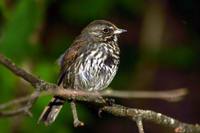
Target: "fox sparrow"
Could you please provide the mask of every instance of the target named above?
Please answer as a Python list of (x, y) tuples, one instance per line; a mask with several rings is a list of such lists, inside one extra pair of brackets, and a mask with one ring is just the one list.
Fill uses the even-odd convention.
[[(115, 25), (108, 21), (102, 20), (95, 20), (83, 29), (81, 33), (75, 40), (70, 47), (61, 57), (59, 63), (61, 67), (60, 76), (58, 81), (58, 85), (62, 86), (64, 88), (69, 88), (77, 90), (94, 91), (99, 91), (104, 89), (110, 84), (114, 77), (117, 71), (119, 63), (119, 58), (120, 50), (118, 46), (117, 39), (118, 41), (118, 35), (127, 31), (122, 29), (117, 28)], [(51, 124), (56, 118), (66, 100), (58, 96), (54, 96), (54, 97), (49, 104), (44, 110), (39, 119), (43, 121), (47, 125)]]

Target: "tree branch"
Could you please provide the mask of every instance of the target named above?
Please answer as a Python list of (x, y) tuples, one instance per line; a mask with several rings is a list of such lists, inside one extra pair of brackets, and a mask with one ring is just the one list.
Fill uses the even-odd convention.
[(200, 125), (196, 124), (194, 125), (181, 122), (173, 118), (167, 116), (160, 113), (155, 112), (150, 110), (145, 110), (132, 108), (128, 108), (120, 105), (115, 105), (113, 106), (106, 106), (102, 108), (102, 110), (112, 114), (116, 116), (129, 118), (135, 120), (139, 117), (143, 120), (145, 120), (153, 122), (157, 124), (166, 126), (172, 128), (173, 128), (176, 133), (200, 133)]
[[(129, 95), (127, 96), (128, 93), (118, 92), (116, 91), (111, 93), (109, 92), (96, 93), (80, 91), (77, 91), (69, 89), (64, 89), (59, 86), (56, 85), (42, 80), (36, 77), (22, 69), (16, 66), (12, 61), (1, 54), (0, 55), (0, 63), (2, 64), (15, 74), (30, 83), (36, 90), (29, 96), (28, 96), (11, 101), (7, 103), (3, 104), (0, 105), (0, 115), (1, 117), (18, 115), (21, 114), (27, 114), (31, 115), (30, 110), (32, 106), (37, 99), (41, 94), (42, 92), (46, 92), (47, 95), (51, 94), (52, 95), (58, 95), (68, 100), (72, 100), (90, 102), (102, 105), (101, 108), (102, 111), (109, 113), (115, 116), (125, 117), (130, 119), (136, 121), (140, 132), (144, 132), (142, 122), (142, 120), (145, 120), (153, 122), (158, 124), (167, 126), (173, 128), (175, 132), (180, 133), (199, 133), (200, 131), (200, 126), (196, 124), (196, 125), (189, 124), (185, 123), (183, 123), (175, 119), (161, 114), (162, 113), (157, 113), (153, 111), (130, 108), (125, 107), (120, 105), (116, 105), (116, 104), (108, 106), (105, 101), (101, 96), (107, 96), (125, 98), (130, 98), (131, 96)], [(18, 105), (18, 107), (13, 109), (7, 110), (9, 107), (13, 107), (13, 105)], [(186, 94), (186, 92), (184, 93), (180, 92), (183, 94)]]

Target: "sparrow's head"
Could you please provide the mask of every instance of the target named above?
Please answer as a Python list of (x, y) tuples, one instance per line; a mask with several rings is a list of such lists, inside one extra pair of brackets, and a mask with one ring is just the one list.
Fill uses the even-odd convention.
[(105, 20), (96, 20), (92, 22), (87, 26), (87, 27), (82, 30), (82, 34), (87, 34), (94, 38), (98, 41), (117, 41), (117, 36), (122, 33), (127, 31), (123, 29), (120, 29), (110, 22)]

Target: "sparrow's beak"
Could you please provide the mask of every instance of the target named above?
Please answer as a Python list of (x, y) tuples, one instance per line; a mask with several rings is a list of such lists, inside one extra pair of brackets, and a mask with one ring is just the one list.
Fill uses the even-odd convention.
[(116, 29), (114, 32), (114, 34), (120, 34), (128, 31), (124, 29)]

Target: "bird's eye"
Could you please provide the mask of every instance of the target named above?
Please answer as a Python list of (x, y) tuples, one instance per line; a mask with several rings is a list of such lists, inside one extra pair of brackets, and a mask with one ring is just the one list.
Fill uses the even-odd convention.
[(104, 29), (103, 30), (104, 33), (109, 33), (110, 31), (110, 29), (106, 28)]

